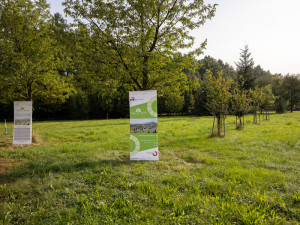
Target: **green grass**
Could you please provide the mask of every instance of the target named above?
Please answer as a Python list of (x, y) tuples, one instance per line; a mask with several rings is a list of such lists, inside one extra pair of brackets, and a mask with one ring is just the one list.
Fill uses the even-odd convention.
[(261, 125), (252, 125), (252, 116), (245, 117), (245, 130), (235, 130), (235, 118), (229, 116), (226, 121), (227, 132), (225, 138), (209, 138), (213, 119), (209, 117), (189, 117), (159, 118), (159, 130), (160, 162), (129, 161), (129, 119), (87, 121), (41, 122), (34, 123), (35, 143), (31, 146), (12, 146), (12, 124), (8, 125), (9, 135), (0, 135), (0, 224), (163, 224), (299, 224), (300, 220), (300, 112), (279, 115), (271, 114), (271, 121), (261, 121)]

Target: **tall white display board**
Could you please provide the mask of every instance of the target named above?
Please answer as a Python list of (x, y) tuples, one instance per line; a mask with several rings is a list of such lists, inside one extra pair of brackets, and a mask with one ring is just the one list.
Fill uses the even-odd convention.
[(15, 101), (14, 104), (14, 124), (13, 143), (14, 145), (21, 144), (32, 144), (32, 102), (30, 101)]
[(157, 109), (157, 90), (150, 90), (148, 91), (135, 91), (129, 92), (130, 118), (130, 160), (159, 160), (158, 149)]

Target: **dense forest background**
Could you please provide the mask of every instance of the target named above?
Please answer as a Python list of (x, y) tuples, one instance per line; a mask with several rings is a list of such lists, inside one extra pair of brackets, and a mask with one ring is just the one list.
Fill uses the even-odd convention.
[[(158, 89), (158, 109), (160, 115), (197, 115), (201, 116), (213, 114), (210, 91), (213, 77), (221, 77), (229, 81), (228, 112), (239, 117), (250, 112), (254, 113), (274, 110), (278, 113), (300, 109), (300, 74), (273, 74), (259, 65), (255, 64), (248, 46), (241, 46), (240, 58), (236, 62), (235, 68), (227, 63), (209, 56), (199, 59), (205, 48), (205, 42), (191, 53), (183, 54), (179, 49), (192, 47), (194, 39), (188, 35), (187, 27), (191, 30), (200, 26), (214, 15), (215, 6), (179, 5), (164, 3), (155, 6), (154, 1), (137, 1), (141, 4), (126, 5), (122, 7), (107, 3), (101, 6), (88, 3), (81, 5), (79, 1), (65, 1), (65, 12), (74, 19), (70, 24), (59, 14), (51, 15), (46, 1), (41, 0), (34, 2), (27, 0), (10, 1), (4, 0), (0, 6), (0, 119), (13, 120), (13, 101), (33, 100), (34, 110), (33, 119), (38, 120), (69, 120), (115, 118), (128, 117), (128, 91)], [(198, 16), (198, 22), (192, 19), (194, 15)], [(194, 13), (180, 14), (189, 10)], [(197, 7), (202, 10), (196, 12)]]

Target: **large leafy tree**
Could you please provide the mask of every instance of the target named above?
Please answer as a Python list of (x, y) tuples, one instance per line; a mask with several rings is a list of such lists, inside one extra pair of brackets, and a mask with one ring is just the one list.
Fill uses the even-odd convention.
[(255, 79), (253, 68), (254, 64), (253, 57), (252, 59), (251, 54), (249, 51), (248, 45), (245, 45), (244, 49), (241, 49), (240, 58), (238, 62), (236, 63), (237, 75), (237, 81), (242, 88), (248, 90), (254, 87), (254, 83)]
[(75, 0), (65, 0), (64, 4), (65, 8), (65, 12), (73, 18), (77, 26), (89, 32), (83, 38), (91, 44), (92, 48), (85, 48), (86, 53), (95, 64), (101, 65), (102, 69), (99, 75), (120, 81), (120, 85), (125, 86), (129, 89), (138, 90), (156, 89), (164, 91), (182, 92), (186, 79), (183, 69), (192, 65), (193, 57), (202, 53), (202, 49), (206, 46), (204, 41), (199, 47), (184, 56), (179, 54), (179, 50), (193, 46), (194, 38), (188, 33), (204, 24), (206, 20), (214, 16), (216, 5), (207, 5), (201, 0), (188, 1), (184, 0), (114, 0), (110, 1), (98, 0), (83, 1)]
[(0, 102), (9, 102), (13, 100), (34, 100), (38, 99), (44, 101), (51, 102), (59, 100), (63, 101), (70, 96), (73, 91), (72, 85), (70, 85), (68, 77), (59, 75), (56, 68), (59, 58), (56, 57), (56, 49), (55, 40), (51, 37), (50, 32), (51, 17), (48, 6), (45, 0), (34, 1), (28, 0), (3, 0), (0, 4), (0, 89)]

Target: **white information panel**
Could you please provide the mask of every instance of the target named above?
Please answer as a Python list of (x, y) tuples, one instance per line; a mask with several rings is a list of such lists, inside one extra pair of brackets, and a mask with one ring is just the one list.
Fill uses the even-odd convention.
[(157, 109), (157, 90), (150, 90), (148, 91), (135, 91), (129, 92), (130, 118), (130, 160), (159, 160), (158, 149)]
[(21, 144), (32, 144), (32, 102), (30, 101), (15, 101), (14, 104), (14, 124), (13, 143), (14, 145)]

